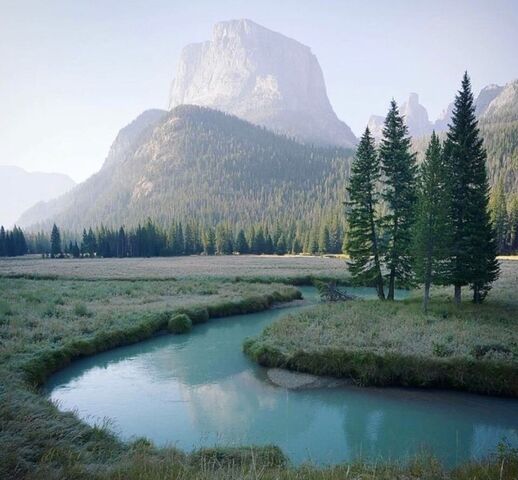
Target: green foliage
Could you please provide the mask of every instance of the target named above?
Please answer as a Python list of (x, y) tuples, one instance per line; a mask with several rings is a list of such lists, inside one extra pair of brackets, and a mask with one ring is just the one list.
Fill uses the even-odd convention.
[(61, 237), (60, 232), (56, 224), (54, 224), (51, 231), (50, 240), (51, 250), (50, 252), (52, 257), (58, 256), (62, 254), (62, 250)]
[(443, 157), (440, 141), (434, 131), (426, 152), (426, 157), (420, 168), (416, 214), (416, 222), (414, 228), (413, 248), (414, 268), (417, 280), (424, 285), (424, 296), (423, 305), (426, 312), (431, 284), (447, 284), (450, 278), (451, 261), (449, 247), (451, 243), (451, 214), (448, 170)]
[(413, 275), (411, 257), (412, 230), (415, 214), (416, 192), (416, 167), (415, 154), (410, 152), (411, 142), (406, 126), (395, 101), (393, 100), (385, 120), (383, 131), (383, 137), (380, 144), (379, 152), (383, 177), (383, 188), (382, 197), (389, 210), (383, 219), (385, 240), (387, 244), (384, 259), (388, 272), (388, 291), (387, 298), (393, 301), (396, 281), (400, 287), (410, 286), (413, 282)]
[(28, 249), (26, 240), (25, 236), (23, 232), (19, 227), (15, 226), (11, 231), (5, 230), (3, 226), (0, 226), (0, 257), (13, 256), (20, 256), (26, 254)]
[(452, 217), (452, 238), (451, 255), (453, 259), (452, 281), (456, 289), (456, 300), (460, 302), (460, 287), (469, 284), (473, 290), (473, 299), (476, 304), (482, 302), (491, 286), (492, 282), (498, 277), (499, 267), (496, 258), (496, 245), (488, 208), (488, 197), (489, 187), (486, 169), (486, 155), (475, 115), (474, 101), (469, 78), (465, 72), (460, 90), (455, 99), (451, 125), (444, 147), (444, 154), (449, 170)]
[(171, 317), (168, 322), (168, 327), (169, 332), (177, 334), (181, 334), (189, 332), (192, 328), (192, 324), (191, 318), (185, 314), (176, 314)]
[(350, 257), (349, 269), (354, 279), (358, 282), (369, 285), (374, 284), (377, 288), (379, 299), (385, 299), (380, 257), (382, 252), (379, 239), (380, 219), (378, 215), (379, 194), (377, 190), (377, 186), (380, 176), (380, 165), (374, 144), (374, 140), (367, 128), (361, 139), (356, 155), (351, 168), (351, 174), (347, 190), (349, 195), (348, 208), (348, 223), (349, 229), (345, 244), (346, 250)]

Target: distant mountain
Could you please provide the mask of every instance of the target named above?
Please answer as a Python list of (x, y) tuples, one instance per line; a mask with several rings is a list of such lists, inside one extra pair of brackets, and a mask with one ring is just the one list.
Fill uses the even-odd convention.
[(488, 104), (479, 118), (479, 125), (488, 156), (488, 169), (491, 182), (496, 183), (500, 178), (503, 180), (506, 191), (518, 194), (518, 79), (503, 87), (499, 87), (499, 92)]
[[(420, 137), (430, 135), (432, 131), (432, 123), (430, 122), (426, 108), (419, 103), (419, 98), (417, 93), (411, 93), (408, 98), (400, 107), (400, 113), (404, 116), (405, 122), (409, 130), (409, 134), (413, 137)], [(369, 120), (368, 125), (370, 131), (374, 138), (379, 140), (382, 136), (385, 117), (377, 115), (372, 115)]]
[(188, 45), (183, 50), (171, 88), (170, 99), (170, 108), (185, 104), (204, 106), (230, 113), (253, 123), (295, 138), (301, 142), (325, 145), (354, 146), (357, 140), (349, 127), (337, 117), (328, 99), (323, 75), (318, 60), (308, 47), (279, 33), (267, 29), (249, 20), (234, 20), (215, 24), (211, 41)]
[[(490, 85), (483, 88), (475, 99), (475, 108), (488, 156), (488, 171), (491, 184), (495, 183), (502, 177), (507, 192), (512, 192), (518, 194), (518, 79), (504, 86)], [(434, 122), (430, 122), (425, 108), (419, 104), (417, 94), (411, 94), (407, 102), (403, 103), (400, 110), (405, 117), (405, 121), (413, 138), (413, 144), (419, 158), (423, 157), (431, 131), (434, 130), (443, 136), (448, 128), (453, 110), (453, 103), (449, 104), (438, 119)], [(375, 115), (369, 118), (368, 126), (373, 136), (378, 140), (382, 137), (384, 117)]]
[(75, 182), (67, 175), (55, 173), (28, 172), (21, 168), (14, 166), (0, 166), (0, 225), (11, 228), (22, 212), (39, 201), (46, 201), (59, 196), (75, 186)]
[(62, 228), (75, 230), (102, 224), (116, 226), (122, 225), (133, 226), (149, 217), (166, 225), (175, 220), (195, 218), (210, 223), (222, 221), (245, 224), (266, 220), (290, 223), (299, 220), (310, 220), (341, 211), (346, 177), (349, 171), (351, 151), (339, 148), (306, 146), (230, 115), (206, 108), (182, 105), (163, 115), (158, 114), (149, 125), (138, 119), (130, 125), (148, 125), (134, 135), (135, 142), (124, 142), (127, 148), (121, 150), (116, 146), (124, 135), (120, 133), (111, 150), (118, 153), (107, 160), (100, 171), (59, 199), (38, 205), (24, 213), (20, 220), (22, 226), (43, 226), (47, 229), (55, 220)]

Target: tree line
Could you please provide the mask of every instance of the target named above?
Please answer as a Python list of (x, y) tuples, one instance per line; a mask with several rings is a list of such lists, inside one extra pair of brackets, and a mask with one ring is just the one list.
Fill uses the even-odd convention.
[(424, 161), (418, 168), (415, 156), (411, 151), (411, 139), (396, 102), (392, 101), (384, 126), (382, 139), (378, 148), (367, 127), (361, 139), (352, 166), (348, 189), (348, 218), (349, 228), (346, 245), (350, 258), (350, 270), (356, 280), (374, 285), (380, 299), (394, 300), (395, 286), (408, 287), (417, 284), (424, 284), (423, 309), (427, 309), (431, 284), (454, 285), (454, 301), (460, 304), (462, 287), (469, 285), (473, 292), (473, 302), (481, 303), (500, 272), (496, 257), (497, 240), (489, 208), (489, 186), (486, 168), (486, 153), (479, 133), (470, 81), (466, 72), (460, 90), (456, 96), (451, 124), (444, 143), (433, 133), (426, 152)]
[(26, 240), (25, 236), (23, 232), (20, 228), (16, 226), (11, 230), (7, 230), (2, 226), (0, 226), (0, 257), (15, 256), (21, 256), (26, 254), (28, 249)]
[(176, 222), (167, 228), (162, 227), (150, 219), (143, 225), (128, 229), (123, 226), (116, 229), (105, 227), (83, 229), (83, 235), (63, 234), (55, 223), (49, 236), (41, 232), (29, 239), (29, 251), (53, 257), (101, 257), (106, 258), (170, 256), (192, 255), (269, 254), (281, 255), (306, 253), (315, 254), (342, 254), (345, 235), (344, 220), (336, 216), (323, 220), (317, 227), (307, 228), (299, 223), (287, 226), (262, 224), (253, 225), (247, 228), (236, 228), (228, 222), (220, 223), (215, 226), (207, 226), (195, 221), (185, 223)]

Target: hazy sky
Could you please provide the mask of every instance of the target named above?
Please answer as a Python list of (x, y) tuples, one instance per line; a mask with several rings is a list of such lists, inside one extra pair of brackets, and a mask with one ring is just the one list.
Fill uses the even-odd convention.
[(118, 130), (147, 108), (166, 108), (169, 87), (181, 49), (185, 44), (209, 39), (214, 22), (245, 17), (310, 46), (322, 65), (331, 103), (338, 114), (358, 135), (372, 113), (384, 114), (391, 97), (401, 101), (412, 91), (418, 92), (432, 119), (436, 118), (452, 99), (465, 69), (469, 71), (476, 91), (488, 83), (503, 84), (518, 77), (518, 0), (426, 1), (265, 0), (249, 1), (215, 0), (148, 0), (144, 1), (76, 0), (0, 0), (0, 164), (18, 165), (29, 170), (65, 172), (79, 182), (99, 169)]

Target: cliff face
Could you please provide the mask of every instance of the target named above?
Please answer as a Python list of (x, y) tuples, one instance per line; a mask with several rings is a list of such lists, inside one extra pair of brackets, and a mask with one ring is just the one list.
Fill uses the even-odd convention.
[(211, 41), (189, 45), (183, 50), (171, 88), (170, 108), (183, 104), (191, 104), (213, 108), (232, 114), (256, 124), (293, 137), (307, 143), (353, 146), (356, 142), (356, 138), (348, 126), (337, 118), (328, 99), (323, 75), (318, 61), (309, 48), (294, 40), (260, 26), (249, 20), (236, 20), (215, 24)]

